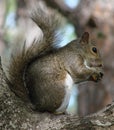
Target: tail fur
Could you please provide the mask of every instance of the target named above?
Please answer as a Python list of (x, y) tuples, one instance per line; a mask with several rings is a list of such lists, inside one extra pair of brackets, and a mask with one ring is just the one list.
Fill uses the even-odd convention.
[(28, 65), (33, 62), (34, 59), (43, 56), (41, 55), (46, 55), (47, 53), (53, 49), (53, 45), (58, 39), (57, 29), (58, 29), (59, 22), (55, 14), (52, 14), (48, 15), (42, 10), (44, 9), (39, 8), (33, 12), (31, 18), (32, 16), (32, 19), (41, 29), (43, 33), (43, 39), (36, 42), (34, 39), (34, 41), (30, 47), (26, 49), (26, 47), (25, 42), (22, 48), (17, 50), (16, 53), (12, 53), (12, 55), (10, 63), (8, 72), (9, 74), (9, 80), (11, 84), (11, 88), (14, 93), (18, 96), (22, 98), (23, 100), (28, 101), (29, 97), (28, 98), (28, 93), (29, 93), (24, 80), (25, 80), (25, 76), (26, 70)]

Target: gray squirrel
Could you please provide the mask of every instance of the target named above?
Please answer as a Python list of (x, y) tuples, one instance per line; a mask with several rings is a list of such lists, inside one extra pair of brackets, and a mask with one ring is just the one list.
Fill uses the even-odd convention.
[(46, 111), (54, 113), (64, 113), (68, 105), (71, 92), (73, 85), (81, 82), (88, 81), (94, 81), (96, 82), (102, 79), (103, 75), (103, 66), (101, 57), (95, 43), (91, 42), (88, 32), (83, 33), (83, 35), (75, 40), (72, 41), (65, 46), (60, 48), (56, 48), (53, 46), (56, 41), (58, 41), (59, 37), (57, 34), (57, 30), (59, 26), (59, 20), (57, 16), (53, 13), (48, 14), (40, 8), (33, 12), (32, 16), (32, 20), (39, 26), (43, 33), (43, 39), (36, 41), (34, 41), (27, 49), (25, 43), (22, 48), (14, 53), (12, 51), (12, 56), (10, 60), (10, 64), (8, 70), (8, 75), (9, 75), (8, 79), (10, 83), (10, 87), (13, 92), (25, 102), (31, 102), (35, 107), (37, 111), (45, 112)]

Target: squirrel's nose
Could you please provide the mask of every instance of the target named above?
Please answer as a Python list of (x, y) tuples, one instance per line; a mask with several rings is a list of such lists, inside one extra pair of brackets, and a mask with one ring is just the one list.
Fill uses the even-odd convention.
[(102, 78), (104, 74), (101, 72), (100, 73), (101, 78)]
[(103, 64), (99, 64), (98, 67), (103, 67)]

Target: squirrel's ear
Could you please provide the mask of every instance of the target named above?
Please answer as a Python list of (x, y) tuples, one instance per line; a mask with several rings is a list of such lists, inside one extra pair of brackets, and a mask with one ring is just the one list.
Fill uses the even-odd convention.
[(89, 33), (88, 32), (84, 32), (82, 36), (81, 37), (80, 42), (82, 42), (87, 44), (89, 41)]

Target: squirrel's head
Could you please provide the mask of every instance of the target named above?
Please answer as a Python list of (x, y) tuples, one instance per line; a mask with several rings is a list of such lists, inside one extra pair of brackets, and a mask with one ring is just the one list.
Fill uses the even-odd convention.
[(83, 60), (83, 63), (87, 69), (93, 70), (100, 73), (98, 74), (100, 75), (93, 74), (90, 78), (90, 80), (96, 81), (100, 80), (103, 76), (103, 65), (102, 61), (101, 56), (97, 47), (96, 44), (91, 41), (89, 37), (89, 33), (88, 32), (84, 32), (80, 39), (79, 38), (80, 51), (80, 55)]

